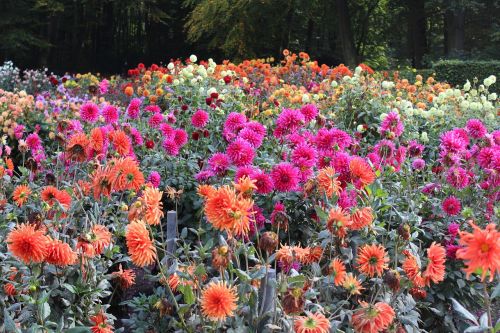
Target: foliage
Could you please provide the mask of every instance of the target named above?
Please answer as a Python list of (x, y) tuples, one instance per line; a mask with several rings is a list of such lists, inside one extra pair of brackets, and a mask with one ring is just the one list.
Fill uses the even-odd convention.
[(436, 74), (436, 78), (439, 80), (445, 80), (454, 85), (459, 85), (468, 80), (472, 82), (474, 80), (479, 80), (488, 76), (488, 73), (500, 73), (500, 61), (490, 60), (492, 61), (479, 61), (471, 60), (467, 61), (457, 60), (443, 60), (434, 64), (433, 68)]

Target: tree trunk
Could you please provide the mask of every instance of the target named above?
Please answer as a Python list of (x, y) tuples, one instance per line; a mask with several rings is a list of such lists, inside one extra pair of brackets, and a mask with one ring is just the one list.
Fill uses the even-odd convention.
[(408, 45), (409, 57), (412, 61), (412, 66), (416, 68), (422, 68), (423, 62), (422, 64), (423, 56), (427, 53), (426, 22), (426, 15), (425, 11), (424, 0), (408, 1), (407, 23), (408, 21)]
[(444, 29), (445, 55), (448, 57), (462, 57), (464, 50), (465, 28), (465, 8), (461, 5), (459, 0), (450, 0), (448, 3), (448, 7), (444, 15)]
[(336, 0), (336, 4), (338, 25), (338, 34), (341, 47), (342, 59), (347, 66), (353, 68), (357, 65), (358, 61), (358, 56), (356, 52), (353, 36), (352, 32), (348, 6), (347, 4), (347, 0)]

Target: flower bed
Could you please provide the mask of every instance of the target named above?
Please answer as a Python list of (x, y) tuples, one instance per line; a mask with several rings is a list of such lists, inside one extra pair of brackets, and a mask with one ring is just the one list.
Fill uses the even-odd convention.
[(377, 72), (362, 64), (353, 71), (342, 65), (332, 68), (311, 60), (307, 54), (286, 54), (278, 66), (263, 59), (240, 63), (188, 60), (131, 69), (126, 77), (102, 78), (91, 74), (59, 77), (31, 71), (22, 81), (11, 64), (0, 79), (10, 91), (0, 90), (0, 124), (3, 129), (0, 174), (0, 269), (3, 284), (1, 320), (6, 331), (95, 332), (197, 332), (201, 331), (254, 332), (280, 331), (311, 332), (345, 331), (368, 332), (461, 331), (473, 326), (479, 331), (495, 326), (498, 314), (491, 310), (499, 295), (500, 246), (499, 229), (500, 142), (497, 95), (488, 91), (497, 79), (490, 75), (481, 86), (467, 82), (461, 90), (419, 75), (414, 82)]

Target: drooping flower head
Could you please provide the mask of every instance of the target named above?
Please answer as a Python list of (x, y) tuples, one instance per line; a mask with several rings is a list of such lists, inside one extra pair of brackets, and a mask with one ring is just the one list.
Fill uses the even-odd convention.
[(318, 312), (319, 313), (310, 313), (306, 316), (299, 316), (295, 318), (294, 323), (294, 328), (296, 333), (328, 333), (330, 330), (330, 323), (328, 319), (322, 314)]
[(356, 332), (363, 333), (375, 333), (382, 332), (390, 326), (394, 319), (395, 313), (392, 307), (388, 304), (384, 302), (378, 302), (373, 305), (365, 302), (361, 302), (361, 308), (354, 312), (351, 322)]

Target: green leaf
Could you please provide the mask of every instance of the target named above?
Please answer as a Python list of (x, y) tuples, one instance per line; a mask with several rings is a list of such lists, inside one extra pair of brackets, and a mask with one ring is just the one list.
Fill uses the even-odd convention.
[(499, 282), (494, 289), (490, 297), (492, 300), (497, 297), (500, 296), (500, 282)]
[(4, 320), (4, 324), (5, 332), (13, 332), (17, 333), (20, 332), (16, 325), (14, 321), (7, 310), (8, 309), (4, 309), (4, 315), (3, 313)]
[(453, 309), (463, 318), (471, 321), (478, 326), (479, 326), (479, 324), (476, 317), (471, 313), (457, 301), (453, 298), (451, 298)]
[(71, 328), (67, 330), (64, 331), (67, 333), (90, 333), (91, 331), (89, 327), (86, 327), (81, 326), (77, 327)]
[(195, 296), (191, 287), (192, 286), (186, 285), (184, 286), (180, 286), (178, 287), (181, 292), (183, 295), (184, 302), (189, 305), (191, 305), (195, 303)]

